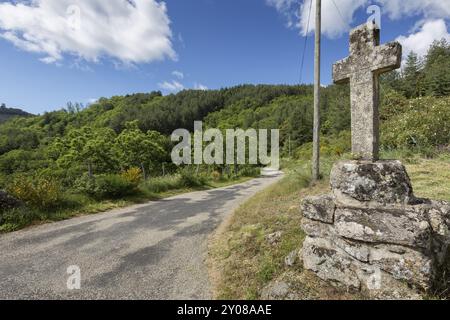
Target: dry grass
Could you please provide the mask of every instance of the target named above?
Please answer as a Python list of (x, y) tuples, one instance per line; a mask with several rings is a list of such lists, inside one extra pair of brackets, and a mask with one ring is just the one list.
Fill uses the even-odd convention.
[[(275, 279), (287, 279), (300, 299), (360, 299), (364, 297), (333, 288), (302, 268), (301, 263), (297, 262), (293, 267), (286, 267), (283, 260), (290, 252), (301, 248), (304, 239), (304, 235), (300, 228), (301, 215), (299, 211), (299, 206), (301, 199), (308, 195), (315, 195), (329, 192), (328, 177), (324, 177), (323, 181), (313, 186), (309, 186), (308, 167), (300, 167), (290, 165), (288, 175), (277, 184), (258, 194), (240, 207), (211, 240), (209, 265), (212, 272), (213, 284), (215, 288), (215, 297), (219, 299), (259, 299), (262, 288)], [(423, 197), (446, 200), (450, 200), (450, 162), (444, 159), (419, 160), (407, 167), (417, 195)], [(265, 238), (267, 235), (279, 231), (283, 232), (281, 239), (276, 245), (270, 245)], [(332, 161), (325, 163), (324, 172), (328, 172)]]
[[(295, 265), (289, 268), (285, 266), (284, 259), (290, 252), (300, 249), (305, 236), (300, 229), (301, 216), (299, 212), (299, 202), (304, 196), (325, 193), (329, 190), (327, 181), (325, 180), (309, 188), (310, 183), (304, 169), (291, 172), (278, 183), (259, 193), (239, 208), (213, 238), (210, 245), (210, 267), (215, 288), (215, 299), (259, 299), (261, 290), (266, 285), (273, 279), (288, 277), (291, 285), (302, 299), (340, 299), (344, 297), (349, 298), (345, 292), (337, 290), (321, 281), (310, 273), (303, 270), (301, 264), (297, 261)], [(282, 232), (282, 237), (278, 243), (271, 245), (266, 239), (267, 235), (278, 231)]]
[(416, 164), (407, 164), (406, 166), (412, 182), (416, 196), (424, 198), (429, 198), (437, 200), (443, 200), (450, 201), (450, 160), (446, 159), (441, 159), (425, 160), (421, 159)]

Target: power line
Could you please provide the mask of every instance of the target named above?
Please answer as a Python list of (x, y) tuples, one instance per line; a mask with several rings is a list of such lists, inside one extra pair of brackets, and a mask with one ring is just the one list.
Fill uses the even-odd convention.
[(302, 57), (301, 61), (300, 74), (299, 84), (302, 84), (302, 78), (303, 74), (304, 62), (306, 52), (307, 44), (309, 29), (311, 15), (312, 7), (312, 1), (314, 0), (310, 0), (309, 14), (308, 17), (307, 27), (305, 36), (305, 40), (304, 45)]
[(338, 13), (344, 24), (345, 25), (347, 25), (347, 23), (343, 17), (343, 16), (339, 8), (334, 0), (332, 0), (333, 3)]

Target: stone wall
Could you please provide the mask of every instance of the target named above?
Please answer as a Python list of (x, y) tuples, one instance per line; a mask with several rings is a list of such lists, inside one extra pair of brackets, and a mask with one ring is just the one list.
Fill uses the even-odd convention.
[(398, 161), (380, 161), (376, 162), (354, 161), (344, 161), (336, 163), (330, 175), (332, 194), (303, 199), (301, 206), (303, 213), (302, 227), (307, 235), (303, 247), (302, 254), (305, 268), (316, 273), (320, 278), (351, 290), (361, 290), (375, 298), (419, 298), (421, 293), (431, 289), (448, 253), (450, 217), (450, 203), (419, 199), (414, 196), (409, 177), (403, 165)]

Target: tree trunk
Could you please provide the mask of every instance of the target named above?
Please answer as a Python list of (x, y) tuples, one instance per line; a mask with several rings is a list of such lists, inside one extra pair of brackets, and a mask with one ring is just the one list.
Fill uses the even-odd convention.
[(141, 168), (144, 181), (145, 181), (147, 180), (147, 176), (144, 164), (142, 162), (141, 164)]
[(196, 176), (198, 176), (199, 172), (200, 165), (197, 165), (196, 172)]

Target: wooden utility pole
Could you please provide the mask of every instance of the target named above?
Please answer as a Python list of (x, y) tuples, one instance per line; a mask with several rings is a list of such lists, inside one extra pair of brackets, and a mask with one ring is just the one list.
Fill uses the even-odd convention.
[(312, 179), (315, 183), (315, 181), (319, 180), (320, 174), (320, 74), (321, 40), (321, 0), (316, 0), (316, 7), (315, 30), (315, 68), (314, 91), (314, 115), (313, 138), (313, 148), (312, 171)]

